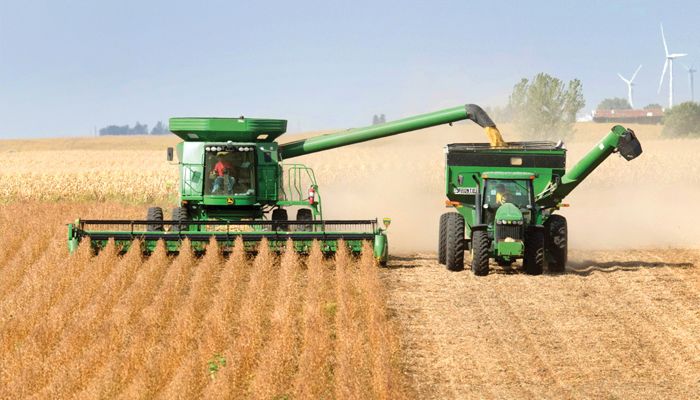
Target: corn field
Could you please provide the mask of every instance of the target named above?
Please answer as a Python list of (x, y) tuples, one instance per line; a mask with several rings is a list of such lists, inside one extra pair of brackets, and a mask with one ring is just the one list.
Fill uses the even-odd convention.
[(178, 256), (168, 256), (161, 244), (152, 256), (143, 258), (138, 241), (122, 256), (112, 244), (95, 256), (85, 244), (74, 256), (67, 255), (64, 222), (83, 211), (102, 216), (133, 212), (129, 206), (114, 204), (77, 204), (13, 203), (0, 208), (0, 362), (0, 398), (247, 398), (264, 399), (405, 398), (409, 393), (399, 365), (399, 338), (387, 310), (385, 293), (368, 244), (359, 258), (350, 256), (347, 250), (339, 251), (333, 259), (324, 258), (318, 245), (306, 256), (297, 255), (290, 246), (280, 255), (271, 252), (263, 241), (255, 257), (246, 256), (240, 243), (229, 257), (222, 257), (214, 240), (209, 244), (206, 256), (195, 258), (187, 241)]

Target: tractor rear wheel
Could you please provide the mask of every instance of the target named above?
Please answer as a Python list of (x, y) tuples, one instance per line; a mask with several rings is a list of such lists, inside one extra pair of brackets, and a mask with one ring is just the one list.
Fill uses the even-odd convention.
[(285, 224), (273, 223), (276, 221), (288, 221), (288, 214), (286, 209), (278, 208), (272, 211), (271, 219), (273, 222), (272, 226), (273, 230), (278, 231), (289, 231), (289, 225)]
[(523, 264), (526, 274), (533, 275), (541, 275), (543, 271), (545, 257), (544, 256), (544, 232), (540, 229), (534, 229), (526, 234)]
[(561, 273), (565, 272), (565, 267), (567, 262), (568, 252), (568, 242), (567, 223), (566, 218), (560, 215), (551, 215), (545, 223), (545, 259), (547, 270), (551, 273)]
[(464, 236), (465, 232), (465, 224), (464, 219), (460, 213), (448, 213), (446, 219), (446, 230), (445, 263), (448, 270), (453, 271), (460, 271), (464, 269), (464, 260), (465, 240)]
[(447, 226), (446, 221), (450, 213), (445, 213), (441, 215), (439, 225), (439, 233), (438, 254), (438, 258), (439, 264), (446, 265), (446, 246)]
[[(302, 208), (297, 211), (296, 218), (297, 221), (313, 221), (312, 210), (307, 208)], [(302, 224), (296, 226), (296, 230), (299, 231), (309, 232), (313, 230), (311, 224)]]
[(472, 260), (471, 269), (474, 275), (479, 276), (486, 276), (489, 272), (489, 252), (490, 246), (488, 236), (488, 232), (484, 230), (481, 230), (472, 232)]
[[(172, 220), (177, 221), (185, 221), (189, 219), (188, 212), (187, 208), (181, 207), (176, 207), (172, 209)], [(184, 224), (177, 224), (172, 227), (172, 231), (181, 231), (188, 230), (188, 225)]]
[[(161, 207), (149, 207), (147, 213), (146, 219), (150, 221), (163, 221), (163, 211)], [(146, 230), (150, 232), (164, 231), (163, 224), (147, 224)]]

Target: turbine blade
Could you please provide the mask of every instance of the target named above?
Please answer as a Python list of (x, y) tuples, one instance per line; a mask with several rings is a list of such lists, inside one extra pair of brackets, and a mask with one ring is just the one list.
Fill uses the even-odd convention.
[(642, 65), (640, 64), (634, 73), (630, 80), (630, 82), (634, 81), (634, 80), (636, 77), (639, 71), (642, 67)]
[(676, 53), (668, 55), (668, 58), (678, 58), (683, 57), (688, 55), (688, 53)]
[(620, 77), (620, 79), (629, 84), (631, 82), (629, 81), (623, 77), (620, 73), (616, 74)]
[(667, 57), (669, 56), (668, 49), (664, 33), (663, 26), (661, 23), (661, 31), (662, 39), (665, 51), (665, 53)]
[(657, 92), (659, 94), (663, 83), (663, 80), (665, 76), (666, 71), (668, 67), (669, 62), (667, 59), (664, 64), (664, 67), (661, 76), (659, 86)]

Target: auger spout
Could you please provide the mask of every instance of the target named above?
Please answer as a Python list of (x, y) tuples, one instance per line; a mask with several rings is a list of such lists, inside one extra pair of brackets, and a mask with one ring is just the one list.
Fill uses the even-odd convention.
[(502, 146), (506, 145), (494, 123), (482, 108), (474, 104), (450, 108), (438, 111), (405, 118), (382, 124), (360, 128), (356, 128), (336, 133), (328, 134), (292, 142), (280, 145), (279, 152), (282, 159), (286, 159), (376, 139), (426, 128), (468, 119), (473, 121), (486, 130), (492, 146)]
[(575, 165), (556, 182), (550, 185), (541, 193), (537, 196), (536, 201), (538, 205), (547, 208), (556, 206), (611, 154), (618, 151), (627, 161), (631, 161), (642, 153), (641, 144), (632, 130), (619, 125), (617, 125), (612, 128), (611, 132), (607, 135)]

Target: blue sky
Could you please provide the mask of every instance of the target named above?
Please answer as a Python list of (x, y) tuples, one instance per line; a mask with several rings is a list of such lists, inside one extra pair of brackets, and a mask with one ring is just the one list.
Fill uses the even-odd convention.
[[(667, 103), (668, 87), (656, 94), (664, 59), (658, 24), (663, 21), (671, 51), (690, 53), (683, 61), (700, 65), (700, 2), (694, 1), (569, 1), (490, 2), (450, 1), (321, 1), (267, 2), (205, 1), (0, 1), (0, 138), (92, 135), (93, 128), (113, 124), (153, 123), (174, 116), (247, 116), (289, 118), (291, 131), (328, 129), (367, 125), (374, 113), (386, 113), (387, 120), (469, 102), (484, 105), (504, 105), (515, 82), (543, 71), (563, 79), (581, 78), (589, 111), (604, 97), (626, 97), (626, 86), (615, 74), (631, 75), (638, 64), (644, 64), (637, 80), (635, 103)], [(675, 103), (690, 99), (687, 72), (675, 64)]]

